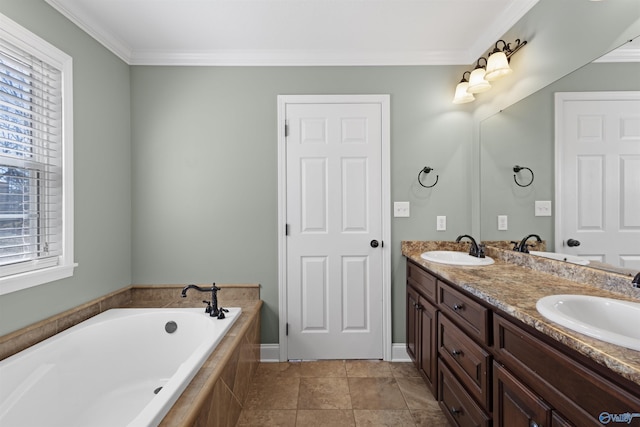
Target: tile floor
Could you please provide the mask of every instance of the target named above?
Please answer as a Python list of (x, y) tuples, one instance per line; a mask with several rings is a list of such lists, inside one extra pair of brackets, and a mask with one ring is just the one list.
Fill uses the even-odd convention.
[(236, 426), (329, 426), (333, 427), (350, 426), (423, 426), (436, 427), (449, 425), (438, 405), (412, 363), (395, 363), (380, 361), (348, 361), (261, 363), (258, 368)]

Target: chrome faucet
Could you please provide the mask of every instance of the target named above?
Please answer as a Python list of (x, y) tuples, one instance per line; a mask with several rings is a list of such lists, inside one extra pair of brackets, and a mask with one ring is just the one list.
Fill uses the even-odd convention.
[(523, 238), (519, 243), (517, 242), (511, 242), (515, 245), (513, 249), (515, 251), (516, 251), (524, 253), (529, 253), (529, 248), (528, 250), (529, 245), (527, 245), (527, 241), (531, 238), (535, 237), (537, 241), (537, 243), (542, 243), (542, 241), (540, 237), (536, 234), (531, 234)]
[(485, 248), (483, 244), (478, 245), (473, 237), (467, 234), (458, 236), (455, 242), (460, 244), (461, 239), (467, 237), (470, 241), (470, 246), (469, 255), (480, 258), (485, 258)]
[(218, 306), (217, 292), (221, 289), (213, 283), (211, 287), (207, 288), (203, 288), (192, 284), (188, 285), (183, 288), (181, 293), (181, 297), (185, 298), (188, 290), (190, 289), (194, 289), (200, 292), (211, 292), (211, 301), (202, 300), (202, 302), (207, 304), (205, 311), (207, 313), (212, 317), (216, 317), (219, 319), (224, 319), (225, 317), (224, 313), (229, 311), (228, 310)]

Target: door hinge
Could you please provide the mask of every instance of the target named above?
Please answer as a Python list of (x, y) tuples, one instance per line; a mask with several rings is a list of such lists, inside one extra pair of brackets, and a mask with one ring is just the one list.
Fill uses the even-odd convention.
[(288, 336), (289, 329), (289, 325), (287, 322), (286, 324), (286, 336)]
[(289, 136), (289, 126), (288, 121), (285, 121), (284, 132), (284, 136), (287, 137)]

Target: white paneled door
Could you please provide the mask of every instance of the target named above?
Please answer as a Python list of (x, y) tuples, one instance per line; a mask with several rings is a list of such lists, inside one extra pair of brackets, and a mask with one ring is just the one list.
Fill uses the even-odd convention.
[[(556, 93), (556, 192), (557, 196), (556, 241), (557, 251), (579, 255), (589, 259), (636, 270), (640, 270), (640, 92), (589, 92), (585, 93)], [(579, 246), (570, 247), (566, 244), (569, 238), (580, 242)]]
[(319, 103), (286, 103), (285, 110), (287, 133), (285, 139), (286, 161), (286, 221), (287, 225), (286, 248), (287, 359), (383, 359), (383, 319), (391, 313), (384, 313), (383, 299), (384, 251), (383, 220), (383, 106), (378, 102), (323, 102)]

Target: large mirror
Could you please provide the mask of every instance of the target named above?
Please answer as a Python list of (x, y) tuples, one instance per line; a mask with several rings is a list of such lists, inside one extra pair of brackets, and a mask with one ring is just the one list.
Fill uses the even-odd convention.
[[(502, 241), (519, 240), (533, 232), (546, 241), (548, 251), (570, 254), (575, 253), (574, 248), (566, 246), (568, 240), (555, 241), (556, 202), (555, 197), (555, 134), (554, 93), (559, 92), (629, 91), (640, 91), (640, 62), (622, 62), (594, 61), (569, 74), (537, 92), (480, 122), (479, 150), (480, 174), (480, 233), (483, 241)], [(640, 271), (640, 259), (637, 266), (633, 262), (622, 265), (614, 261), (591, 259), (588, 266), (629, 274)], [(640, 48), (640, 42), (637, 38), (631, 45), (634, 49)], [(640, 180), (634, 184), (640, 187)], [(636, 214), (640, 223), (640, 213)]]

